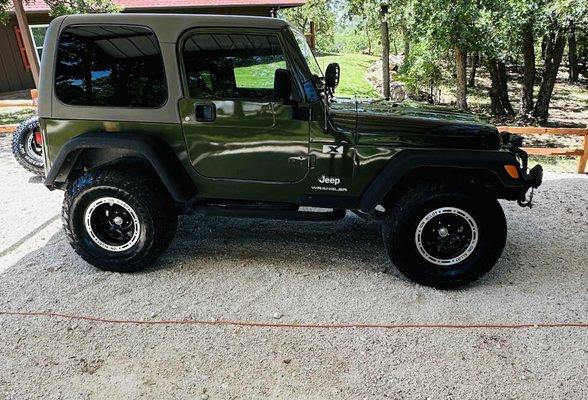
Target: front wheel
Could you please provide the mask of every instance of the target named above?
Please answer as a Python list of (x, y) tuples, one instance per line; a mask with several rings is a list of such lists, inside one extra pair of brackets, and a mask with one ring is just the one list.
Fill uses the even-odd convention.
[(470, 191), (466, 185), (435, 183), (409, 189), (401, 198), (390, 205), (383, 226), (383, 239), (391, 260), (400, 272), (415, 282), (423, 285), (447, 289), (465, 285), (478, 279), (492, 268), (502, 253), (506, 239), (506, 220), (502, 209), (496, 199), (480, 192)]

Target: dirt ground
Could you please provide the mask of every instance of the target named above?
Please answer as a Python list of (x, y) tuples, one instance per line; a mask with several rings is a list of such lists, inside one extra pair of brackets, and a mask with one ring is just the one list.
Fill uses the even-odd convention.
[[(477, 283), (460, 291), (441, 291), (414, 285), (395, 272), (385, 273), (388, 263), (377, 226), (350, 216), (337, 223), (304, 223), (194, 217), (183, 218), (172, 246), (149, 271), (128, 275), (97, 271), (77, 257), (66, 242), (58, 221), (62, 192), (49, 192), (10, 158), (7, 137), (0, 137), (0, 311), (49, 311), (110, 318), (152, 320), (180, 319), (233, 320), (287, 323), (370, 323), (531, 324), (588, 321), (588, 176), (552, 173), (536, 194), (536, 207), (530, 210), (503, 202), (509, 225), (508, 244), (495, 269)], [(401, 399), (585, 399), (588, 388), (585, 378), (588, 371), (588, 330), (584, 328), (553, 328), (531, 327), (520, 329), (477, 328), (469, 329), (298, 329), (187, 325), (132, 325), (50, 318), (0, 315), (0, 398), (20, 399)]]

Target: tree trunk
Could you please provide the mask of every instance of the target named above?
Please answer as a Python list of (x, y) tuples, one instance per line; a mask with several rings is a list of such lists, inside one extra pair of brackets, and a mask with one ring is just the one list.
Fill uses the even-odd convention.
[(408, 33), (406, 27), (403, 26), (401, 29), (402, 30), (402, 34), (404, 51), (404, 60), (408, 60), (410, 53), (410, 42), (408, 37)]
[(501, 61), (497, 61), (497, 65), (500, 87), (500, 96), (502, 105), (507, 114), (514, 115), (514, 110), (512, 106), (509, 98), (507, 76), (505, 63)]
[(390, 43), (389, 38), (388, 22), (386, 21), (387, 7), (386, 5), (381, 5), (380, 11), (381, 23), (381, 31), (382, 53), (382, 76), (383, 94), (384, 98), (390, 98), (390, 87), (389, 54), (389, 47)]
[(306, 34), (306, 30), (308, 21), (308, 19), (309, 18), (305, 17), (302, 22), (301, 27), (301, 32), (304, 34)]
[(469, 78), (468, 86), (473, 88), (474, 86), (475, 88), (475, 82), (476, 72), (479, 61), (479, 52), (474, 52), (471, 58), (471, 72)]
[(575, 29), (573, 25), (572, 26), (571, 31), (568, 38), (569, 66), (569, 82), (573, 84), (578, 82), (579, 77), (578, 64), (577, 43)]
[(541, 59), (544, 60), (545, 58), (546, 51), (547, 47), (548, 36), (546, 35), (544, 35), (541, 42)]
[(523, 115), (530, 115), (533, 110), (533, 97), (535, 78), (535, 56), (534, 43), (533, 26), (531, 22), (523, 26), (523, 42), (522, 46), (524, 69), (522, 83), (522, 91), (520, 109), (520, 113)]
[(454, 49), (455, 53), (456, 71), (456, 77), (457, 107), (461, 110), (465, 111), (468, 109), (467, 100), (467, 79), (466, 75), (467, 69), (467, 55), (466, 51), (463, 51), (460, 47), (456, 45)]
[(487, 62), (487, 66), (491, 81), (491, 86), (489, 90), (489, 94), (491, 102), (491, 111), (494, 116), (503, 116), (507, 114), (502, 104), (502, 100), (500, 95), (501, 89), (499, 73), (497, 62), (495, 59), (488, 58)]
[(365, 27), (366, 33), (366, 37), (368, 45), (368, 54), (371, 55), (372, 55), (372, 43), (371, 36), (369, 30), (369, 26), (367, 23)]
[(557, 75), (562, 59), (566, 43), (566, 35), (559, 31), (556, 36), (554, 33), (550, 38), (549, 42), (546, 48), (544, 64), (544, 70), (542, 76), (542, 80), (533, 114), (541, 123), (547, 122), (550, 102)]

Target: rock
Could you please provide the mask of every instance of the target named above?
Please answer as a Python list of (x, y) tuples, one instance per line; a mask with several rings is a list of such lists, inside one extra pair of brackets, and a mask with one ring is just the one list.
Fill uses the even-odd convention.
[(281, 319), (283, 316), (283, 314), (277, 312), (275, 313), (271, 316), (275, 319)]
[(55, 272), (61, 269), (62, 265), (58, 265), (60, 264), (56, 265), (55, 265), (47, 267), (46, 271), (49, 272)]

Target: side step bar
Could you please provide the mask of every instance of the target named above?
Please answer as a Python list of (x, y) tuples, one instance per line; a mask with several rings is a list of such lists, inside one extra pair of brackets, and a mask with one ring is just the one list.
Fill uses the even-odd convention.
[(332, 221), (339, 220), (345, 217), (346, 211), (338, 209), (327, 212), (300, 211), (293, 209), (282, 210), (278, 209), (269, 209), (257, 208), (257, 209), (242, 207), (231, 207), (215, 205), (196, 205), (190, 209), (190, 214), (195, 214), (211, 216), (218, 216), (242, 218), (254, 218), (303, 221)]

